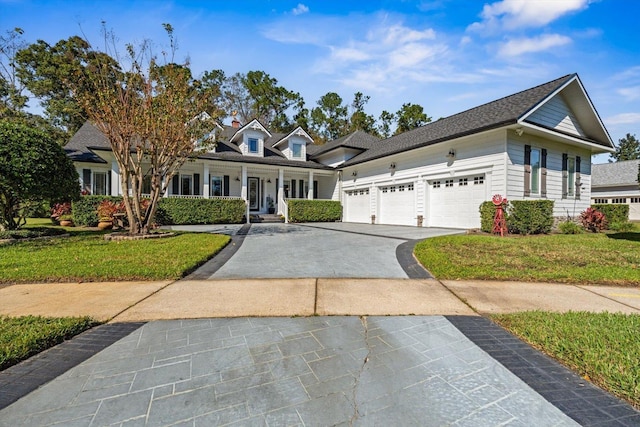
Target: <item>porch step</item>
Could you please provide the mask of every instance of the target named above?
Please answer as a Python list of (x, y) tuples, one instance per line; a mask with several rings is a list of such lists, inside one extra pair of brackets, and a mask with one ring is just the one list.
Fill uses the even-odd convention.
[(284, 223), (284, 217), (281, 216), (276, 214), (260, 214), (258, 215), (251, 215), (251, 219), (250, 222), (255, 223)]

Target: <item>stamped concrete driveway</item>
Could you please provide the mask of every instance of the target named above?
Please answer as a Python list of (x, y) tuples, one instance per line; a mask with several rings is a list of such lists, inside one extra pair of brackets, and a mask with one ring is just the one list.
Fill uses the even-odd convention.
[[(398, 254), (399, 245), (409, 245), (408, 250), (412, 249), (415, 240), (437, 235), (460, 233), (460, 230), (442, 229), (422, 229), (411, 227), (340, 223), (327, 223), (325, 224), (252, 224), (246, 236), (242, 240), (241, 245), (230, 259), (208, 276), (212, 279), (247, 278), (325, 278), (329, 277), (352, 278), (408, 278), (406, 267)], [(413, 262), (409, 254), (409, 263)]]

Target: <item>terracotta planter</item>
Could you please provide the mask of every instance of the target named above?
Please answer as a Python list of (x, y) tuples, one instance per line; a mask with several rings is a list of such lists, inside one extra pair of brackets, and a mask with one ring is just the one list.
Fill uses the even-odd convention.
[(101, 230), (111, 229), (113, 225), (113, 222), (111, 221), (105, 221), (101, 220), (98, 224), (98, 228)]
[(60, 226), (67, 227), (73, 227), (74, 225), (73, 221), (71, 220), (60, 220), (59, 222)]

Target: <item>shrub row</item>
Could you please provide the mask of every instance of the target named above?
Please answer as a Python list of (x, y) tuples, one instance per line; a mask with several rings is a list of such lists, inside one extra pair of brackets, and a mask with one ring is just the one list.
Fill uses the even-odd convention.
[(164, 198), (160, 200), (156, 214), (156, 223), (159, 225), (182, 224), (180, 225), (204, 224), (227, 223), (242, 223), (246, 208), (245, 202), (240, 199), (198, 199), (176, 198)]
[(117, 203), (123, 200), (121, 196), (89, 195), (81, 196), (79, 200), (72, 203), (72, 214), (75, 225), (92, 227), (97, 225), (99, 220), (97, 212), (98, 205), (104, 200), (108, 200)]
[(340, 201), (324, 200), (312, 200), (300, 199), (298, 200), (288, 200), (288, 216), (289, 222), (297, 223), (302, 222), (331, 222), (340, 220), (342, 217), (342, 207)]
[(625, 204), (594, 204), (590, 207), (604, 214), (609, 224), (623, 224), (629, 222), (629, 205)]
[[(550, 200), (516, 200), (508, 203), (505, 214), (505, 219), (510, 233), (523, 234), (541, 234), (550, 232), (553, 224), (553, 210), (554, 202)], [(482, 203), (479, 208), (481, 217), (481, 230), (485, 232), (492, 232), (493, 224), (495, 213), (495, 205), (490, 201)]]
[[(155, 220), (158, 225), (171, 225), (229, 223), (242, 223), (246, 206), (244, 201), (239, 199), (198, 199), (176, 198), (162, 198), (159, 202)], [(123, 198), (119, 196), (91, 196), (82, 196), (79, 201), (73, 202), (72, 212), (75, 224), (81, 226), (96, 226), (99, 220), (97, 212), (98, 205), (104, 200), (109, 200), (118, 204)]]

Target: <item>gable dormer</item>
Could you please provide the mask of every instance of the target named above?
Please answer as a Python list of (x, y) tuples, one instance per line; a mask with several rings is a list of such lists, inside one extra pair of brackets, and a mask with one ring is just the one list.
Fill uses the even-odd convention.
[(238, 146), (242, 154), (247, 156), (264, 157), (264, 141), (272, 135), (256, 118), (246, 125), (239, 129), (232, 137), (230, 141)]
[(276, 148), (280, 149), (283, 154), (287, 159), (291, 160), (306, 161), (307, 159), (307, 149), (306, 151), (307, 144), (313, 143), (313, 139), (299, 126), (279, 141), (273, 145)]

